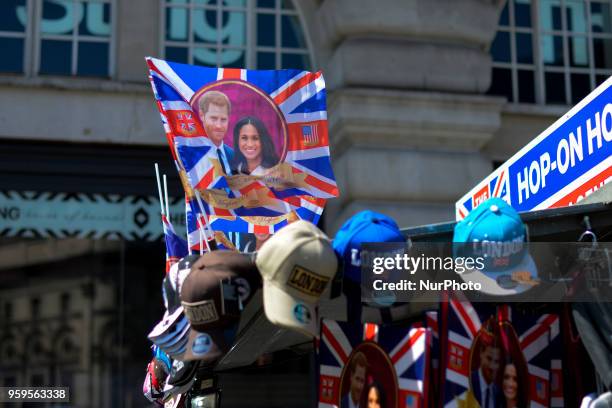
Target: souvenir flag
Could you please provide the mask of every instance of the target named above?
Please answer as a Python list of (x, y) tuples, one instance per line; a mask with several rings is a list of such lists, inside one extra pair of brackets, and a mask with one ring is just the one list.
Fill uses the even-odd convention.
[[(319, 408), (327, 408), (348, 406), (348, 398), (353, 399), (353, 405), (364, 406), (370, 391), (383, 401), (382, 405), (403, 408), (411, 407), (420, 408), (427, 407), (429, 355), (431, 331), (418, 325), (385, 326), (368, 323), (362, 324), (338, 322), (330, 320), (322, 320), (319, 348)], [(361, 393), (350, 391), (360, 387), (351, 377), (363, 378)]]
[[(190, 187), (198, 190), (210, 207), (224, 217), (280, 217), (294, 210), (302, 220), (321, 216), (306, 198), (306, 206), (297, 206), (287, 198), (304, 197), (323, 199), (339, 196), (330, 161), (327, 121), (325, 86), (321, 73), (295, 70), (263, 71), (199, 67), (147, 58), (151, 82), (164, 127), (173, 155)], [(233, 225), (240, 230), (244, 229), (240, 222)], [(270, 221), (258, 224), (270, 226)], [(251, 218), (247, 223), (256, 225)]]
[[(474, 304), (453, 294), (447, 303), (443, 303), (442, 316), (447, 325), (444, 335), (447, 351), (444, 361), (443, 407), (476, 407), (485, 405), (486, 394), (490, 397), (489, 403), (502, 406), (510, 397), (521, 406), (551, 407), (550, 380), (552, 362), (551, 355), (551, 340), (559, 336), (559, 320), (557, 315), (547, 314), (539, 316), (523, 313), (512, 313), (512, 309), (506, 305), (496, 306), (488, 303)], [(514, 395), (504, 394), (504, 381), (513, 386), (506, 385), (506, 389), (514, 389)], [(481, 389), (484, 384), (488, 389), (488, 394)]]
[(166, 275), (170, 270), (171, 266), (176, 263), (182, 258), (188, 254), (188, 246), (185, 240), (177, 235), (171, 223), (167, 217), (162, 214), (162, 220), (164, 232), (164, 238), (166, 246)]
[(439, 393), (440, 357), (441, 352), (440, 347), (439, 328), (439, 324), (438, 320), (439, 316), (439, 311), (427, 311), (425, 314), (425, 327), (429, 329), (431, 333), (431, 368), (429, 377), (430, 381), (430, 395), (433, 399), (432, 406), (437, 406), (437, 397)]

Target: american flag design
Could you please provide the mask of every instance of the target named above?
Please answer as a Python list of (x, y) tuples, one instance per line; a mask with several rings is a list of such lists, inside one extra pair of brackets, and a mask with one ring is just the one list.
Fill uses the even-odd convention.
[(177, 235), (172, 224), (166, 216), (167, 215), (162, 215), (162, 219), (164, 234), (164, 238), (166, 246), (166, 275), (170, 270), (170, 268), (182, 258), (188, 255), (188, 244), (184, 239)]
[(364, 324), (323, 320), (321, 326), (321, 334), (319, 343), (319, 408), (341, 407), (342, 399), (347, 397), (350, 385), (349, 367), (353, 358), (358, 354), (366, 355), (368, 367), (366, 373), (366, 381), (361, 397), (365, 400), (369, 384), (377, 383), (383, 388), (386, 399), (386, 406), (404, 408), (413, 407), (428, 407), (428, 376), (431, 339), (431, 331), (420, 324), (397, 326), (386, 326), (369, 323)]
[(302, 135), (304, 142), (305, 145), (315, 145), (319, 142), (318, 135), (317, 125), (316, 124), (314, 125), (306, 125), (302, 126)]
[[(264, 71), (222, 68), (211, 68), (174, 63), (147, 57), (150, 79), (168, 142), (174, 158), (190, 187), (199, 190), (209, 205), (211, 215), (236, 218), (217, 223), (223, 228), (232, 228), (236, 231), (244, 232), (244, 217), (278, 217), (294, 210), (301, 219), (311, 220), (321, 215), (307, 207), (305, 212), (301, 210), (302, 206), (296, 207), (296, 198), (311, 197), (318, 200), (336, 197), (339, 193), (331, 165), (328, 139), (325, 84), (321, 73), (295, 70)], [(287, 137), (284, 155), (273, 176), (252, 176), (245, 182), (244, 177), (238, 182), (234, 176), (226, 176), (215, 146), (207, 136), (199, 117), (192, 109), (192, 104), (202, 88), (229, 81), (244, 84), (265, 96), (280, 114)], [(269, 219), (259, 225), (270, 225)], [(256, 226), (251, 219), (245, 223)]]
[[(456, 294), (452, 294), (447, 303), (443, 303), (442, 317), (446, 322), (442, 341), (447, 351), (443, 357), (444, 371), (442, 389), (442, 407), (481, 407), (472, 383), (478, 368), (475, 363), (479, 341), (495, 324), (500, 328), (501, 338), (495, 337), (495, 343), (501, 351), (497, 375), (495, 382), (499, 391), (499, 398), (504, 399), (502, 380), (504, 375), (505, 364), (511, 361), (516, 367), (519, 381), (523, 381), (522, 397), (527, 406), (540, 408), (556, 406), (561, 401), (551, 398), (551, 377), (554, 367), (560, 367), (562, 360), (553, 358), (554, 343), (560, 340), (558, 314), (545, 314), (537, 316), (527, 313), (513, 313), (511, 306), (486, 303), (473, 304)], [(508, 333), (512, 333), (516, 336), (513, 342)]]

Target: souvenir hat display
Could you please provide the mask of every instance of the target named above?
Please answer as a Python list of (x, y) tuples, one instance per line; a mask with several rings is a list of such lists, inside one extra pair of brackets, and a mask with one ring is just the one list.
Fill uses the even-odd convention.
[(317, 306), (322, 293), (336, 273), (338, 263), (329, 238), (313, 224), (305, 221), (297, 221), (280, 230), (267, 241), (256, 255), (256, 263), (263, 280), (264, 309), (267, 317), (274, 324), (299, 331), (309, 336), (318, 336), (318, 313)]
[(179, 358), (185, 353), (188, 340), (191, 328), (180, 302), (180, 290), (186, 278), (191, 273), (192, 265), (199, 257), (195, 255), (189, 255), (171, 266), (169, 273), (164, 277), (162, 289), (164, 302), (167, 308), (163, 318), (154, 328), (150, 333), (148, 337), (154, 344), (174, 359)]
[(181, 297), (182, 306), (185, 314), (190, 323), (191, 329), (183, 360), (200, 360), (203, 365), (210, 365), (217, 361), (226, 352), (233, 341), (240, 314), (245, 305), (250, 301), (255, 290), (261, 287), (261, 279), (253, 261), (250, 256), (234, 252), (217, 250), (204, 255), (193, 265), (191, 273), (185, 281), (182, 288)]
[(484, 268), (480, 270), (469, 270), (459, 275), (465, 282), (476, 282), (481, 284), (481, 292), (490, 295), (513, 295), (522, 293), (539, 284), (537, 268), (528, 251), (527, 244), (527, 231), (518, 213), (504, 201), (498, 198), (491, 198), (480, 205), (463, 220), (455, 226), (453, 238), (453, 251), (455, 256), (484, 257)]
[(148, 365), (147, 368), (147, 372), (143, 386), (143, 394), (152, 402), (163, 398), (164, 394), (164, 387), (168, 376), (170, 372), (172, 363), (167, 355), (157, 347), (153, 345), (154, 351), (154, 357)]
[(392, 252), (405, 251), (407, 241), (401, 232), (396, 222), (389, 216), (369, 210), (365, 210), (354, 215), (345, 222), (335, 236), (333, 242), (334, 249), (341, 261), (341, 274), (342, 290), (347, 298), (347, 320), (358, 319), (364, 322), (378, 323), (391, 320), (404, 318), (412, 313), (411, 308), (406, 305), (392, 307), (396, 300), (395, 294), (387, 291), (373, 291), (366, 293), (372, 300), (363, 302), (363, 286), (369, 282), (362, 282), (362, 260), (366, 261), (363, 255), (363, 244), (370, 243), (389, 243), (391, 247), (384, 249)]
[(369, 210), (365, 210), (356, 214), (347, 220), (336, 234), (333, 241), (333, 247), (335, 251), (341, 259), (344, 279), (359, 283), (361, 282), (361, 248), (363, 243), (373, 243), (392, 242), (405, 243), (406, 239), (402, 234), (397, 224), (393, 219), (386, 215)]
[(203, 332), (213, 328), (222, 327), (236, 322), (241, 311), (257, 288), (261, 287), (261, 278), (251, 257), (248, 255), (235, 252), (218, 250), (204, 255), (193, 265), (193, 270), (184, 283), (181, 293), (181, 303), (188, 319), (195, 330)]

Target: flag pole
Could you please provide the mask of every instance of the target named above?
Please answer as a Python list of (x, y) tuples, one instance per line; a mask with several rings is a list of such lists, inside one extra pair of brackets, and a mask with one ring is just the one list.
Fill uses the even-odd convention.
[(161, 186), (159, 172), (158, 163), (155, 163), (155, 168), (157, 184), (159, 197), (160, 203), (160, 210), (162, 215), (166, 215), (164, 213), (164, 203), (162, 195), (162, 191)]
[(169, 222), (170, 219), (168, 195), (167, 182), (166, 174), (163, 174), (163, 184), (164, 190), (165, 206), (166, 216)]

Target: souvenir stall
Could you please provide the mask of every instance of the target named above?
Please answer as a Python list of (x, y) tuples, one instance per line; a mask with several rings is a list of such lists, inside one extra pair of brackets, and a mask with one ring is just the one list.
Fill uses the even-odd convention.
[[(574, 290), (576, 281), (597, 280), (598, 289), (612, 282), (612, 252), (605, 244), (612, 236), (612, 207), (608, 198), (611, 166), (612, 109), (609, 80), (456, 203), (457, 222), (401, 229), (392, 218), (367, 210), (348, 218), (333, 239), (316, 227), (327, 200), (340, 195), (331, 169), (324, 82), (321, 73), (291, 70), (259, 71), (198, 67), (147, 58), (150, 79), (172, 157), (185, 192), (186, 240), (177, 234), (169, 220), (166, 176), (157, 177), (167, 252), (166, 274), (160, 274), (166, 312), (148, 335), (153, 351), (142, 390), (150, 402), (168, 407), (219, 407), (223, 391), (217, 373), (250, 365), (264, 354), (288, 349), (311, 354), (316, 367), (318, 407), (579, 407), (584, 398), (609, 398), (612, 377), (609, 338), (598, 330), (612, 330), (612, 316), (602, 303), (608, 293), (587, 285)], [(405, 297), (391, 289), (367, 291), (379, 248), (398, 259), (421, 244), (442, 244), (437, 251), (452, 261), (492, 242), (502, 249), (485, 259), (482, 268), (452, 273), (450, 280), (478, 282), (482, 298), (451, 289)], [(557, 243), (589, 241), (576, 249), (581, 257), (556, 252), (562, 274), (556, 275), (531, 252), (536, 243)], [(389, 272), (380, 272), (381, 279), (398, 278)], [(549, 301), (532, 293), (545, 293), (558, 302)], [(544, 283), (552, 285), (552, 290), (541, 292)], [(574, 270), (562, 263), (569, 257)], [(575, 295), (595, 295), (588, 301)]]

